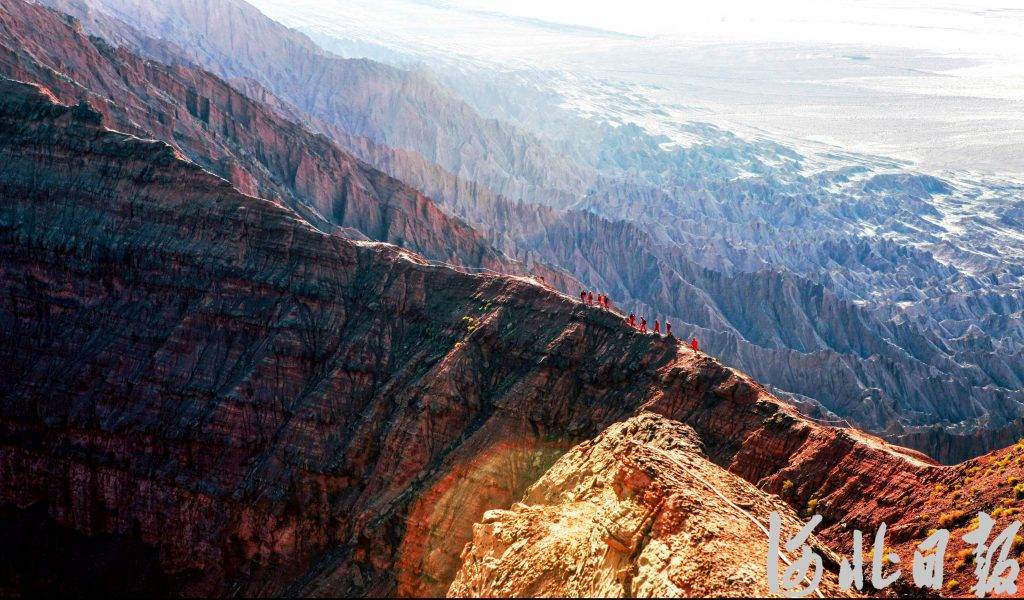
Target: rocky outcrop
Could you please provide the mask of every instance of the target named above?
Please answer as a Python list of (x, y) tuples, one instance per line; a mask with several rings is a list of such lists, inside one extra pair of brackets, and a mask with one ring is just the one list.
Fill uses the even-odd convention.
[[(688, 426), (650, 413), (643, 413), (606, 430), (593, 440), (578, 445), (562, 457), (508, 510), (489, 510), (474, 528), (472, 542), (463, 550), (463, 564), (447, 594), (456, 597), (772, 597), (766, 569), (767, 525), (771, 511), (786, 515), (782, 529), (787, 540), (804, 526), (789, 506), (706, 459), (697, 437)], [(826, 574), (819, 589), (829, 597), (842, 596), (834, 572)], [(811, 538), (816, 550), (838, 564), (833, 551)]]
[[(962, 537), (977, 525), (974, 516), (983, 510), (995, 518), (994, 532), (1000, 532), (1020, 516), (1021, 478), (1024, 474), (1024, 443), (950, 468), (935, 468), (912, 460), (892, 460), (892, 454), (873, 452), (871, 440), (815, 435), (817, 442), (804, 442), (791, 465), (763, 480), (734, 462), (730, 468), (759, 483), (757, 488), (708, 462), (701, 448), (705, 440), (684, 424), (643, 412), (568, 451), (510, 509), (488, 511), (474, 527), (473, 538), (463, 551), (463, 564), (448, 592), (450, 596), (745, 596), (768, 597), (765, 569), (767, 513), (775, 511), (783, 517), (784, 540), (811, 513), (825, 516), (813, 544), (827, 567), (822, 589), (827, 597), (850, 593), (834, 586), (828, 570), (853, 553), (852, 530), (859, 529), (866, 537), (865, 556), (870, 560), (872, 536), (882, 522), (888, 526), (885, 548), (899, 559), (886, 572), (901, 570), (902, 578), (889, 592), (897, 596), (920, 597), (926, 593), (948, 596), (970, 595), (976, 578), (970, 547)], [(913, 587), (909, 568), (918, 544), (940, 527), (952, 533), (945, 554), (944, 577), (938, 592)], [(814, 455), (836, 458), (817, 474), (805, 461)], [(1024, 541), (1014, 540), (1011, 553), (1024, 551)], [(863, 462), (852, 470), (850, 459)], [(748, 442), (754, 448), (766, 440)]]

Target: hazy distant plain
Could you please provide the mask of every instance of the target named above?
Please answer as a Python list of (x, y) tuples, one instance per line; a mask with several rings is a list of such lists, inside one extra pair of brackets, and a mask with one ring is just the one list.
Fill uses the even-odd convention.
[(435, 68), (528, 71), (564, 96), (566, 105), (597, 118), (630, 121), (686, 142), (676, 124), (687, 121), (710, 122), (743, 135), (773, 138), (811, 150), (828, 146), (908, 161), (924, 171), (978, 172), (1015, 177), (1024, 176), (1024, 42), (1024, 10), (953, 1), (934, 7), (908, 0), (896, 7), (872, 2), (834, 1), (807, 13), (805, 5), (782, 2), (771, 12), (740, 0), (709, 3), (634, 2), (632, 10), (602, 8), (599, 2), (573, 12), (572, 3), (504, 3), (497, 0), (464, 0), (449, 3), (400, 0), (252, 0), (255, 5), (282, 22), (314, 34), (358, 42), (352, 54), (379, 58), (372, 48), (393, 52), (397, 60), (421, 60)]

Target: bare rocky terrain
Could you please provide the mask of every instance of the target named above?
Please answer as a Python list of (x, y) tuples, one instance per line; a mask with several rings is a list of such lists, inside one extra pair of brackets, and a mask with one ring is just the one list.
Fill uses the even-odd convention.
[[(604, 431), (593, 440), (578, 445), (559, 459), (509, 510), (489, 510), (473, 529), (473, 540), (463, 552), (463, 564), (448, 593), (454, 597), (702, 597), (725, 595), (739, 597), (772, 597), (769, 586), (765, 554), (768, 532), (763, 528), (772, 510), (788, 516), (782, 529), (787, 538), (800, 530), (804, 523), (778, 499), (709, 461), (703, 454), (698, 436), (686, 425), (649, 413), (643, 413)], [(819, 589), (829, 597), (845, 596), (831, 573)], [(829, 549), (817, 541), (815, 550), (836, 560)]]
[[(817, 533), (822, 548), (845, 553), (850, 526), (869, 530), (883, 520), (891, 525), (893, 547), (904, 551), (938, 523), (969, 528), (964, 510), (987, 509), (1008, 520), (1016, 509), (1012, 475), (1022, 471), (1019, 446), (952, 468), (865, 434), (810, 423), (754, 381), (671, 339), (640, 334), (606, 311), (582, 305), (523, 277), (466, 274), (428, 264), (405, 249), (320, 231), (279, 202), (248, 196), (179, 155), (170, 145), (104, 129), (102, 115), (84, 104), (62, 105), (44, 88), (4, 79), (0, 107), (0, 256), (5, 290), (0, 307), (0, 420), (0, 519), (23, 560), (47, 560), (51, 571), (21, 570), (3, 581), (5, 589), (53, 592), (70, 581), (88, 592), (160, 589), (165, 594), (435, 595), (544, 587), (551, 590), (632, 589), (726, 593), (735, 587), (761, 594), (754, 558), (766, 548), (758, 535), (737, 546), (734, 532), (756, 525), (730, 507), (741, 506), (758, 521), (768, 508), (781, 510), (791, 526), (812, 506), (826, 519)], [(625, 535), (638, 510), (660, 495), (671, 500), (657, 511), (634, 571), (591, 570), (595, 583), (564, 578), (516, 579), (512, 565), (545, 562), (543, 524), (577, 502), (584, 514), (616, 506), (624, 529), (602, 544), (630, 548), (638, 538)], [(656, 559), (660, 544), (684, 555), (725, 543), (732, 547), (720, 568), (698, 576)], [(509, 571), (480, 571), (499, 546), (496, 523), (522, 528), (538, 555), (500, 554)], [(724, 528), (686, 520), (694, 473), (722, 494), (701, 504)], [(594, 529), (580, 525), (575, 543), (582, 568), (592, 563)], [(55, 548), (26, 542), (30, 531), (46, 533), (70, 559), (54, 562)], [(951, 554), (950, 573), (970, 569)], [(117, 577), (132, 567), (138, 578)]]
[[(606, 291), (625, 309), (675, 323), (677, 331), (698, 335), (715, 355), (758, 378), (817, 418), (847, 421), (897, 442), (915, 446), (947, 463), (996, 449), (1024, 432), (1021, 301), (1020, 188), (1012, 182), (940, 177), (908, 171), (895, 162), (849, 154), (810, 156), (769, 140), (750, 141), (700, 123), (679, 125), (702, 143), (666, 151), (663, 140), (631, 124), (614, 127), (563, 115), (555, 99), (495, 77), (483, 85), (468, 76), (431, 77), (429, 73), (333, 56), (296, 31), (280, 26), (243, 2), (206, 0), (147, 3), (130, 0), (47, 0), (81, 17), (85, 27), (158, 59), (201, 64), (327, 137), (362, 159), (425, 192), (450, 213), (464, 219), (507, 256), (530, 265), (545, 263), (568, 272), (587, 287)], [(153, 38), (180, 50), (154, 49)]]
[[(673, 200), (650, 191), (651, 222), (614, 214), (613, 194), (570, 207), (555, 194), (534, 203), (477, 182), (487, 170), (450, 169), (451, 147), (429, 155), (383, 139), (399, 133), (371, 125), (404, 115), (408, 141), (450, 143), (450, 132), (475, 140), (460, 156), (468, 166), (489, 155), (494, 177), (548, 160), (530, 149), (547, 142), (486, 119), (427, 81), (393, 68), (336, 58), (232, 0), (169, 0), (145, 9), (126, 0), (53, 0), (75, 17), (23, 0), (0, 0), (0, 483), (0, 593), (302, 596), (581, 595), (765, 595), (766, 515), (779, 511), (787, 533), (820, 513), (813, 546), (826, 557), (823, 593), (836, 596), (837, 558), (850, 554), (850, 532), (889, 524), (888, 546), (908, 567), (915, 546), (938, 526), (952, 530), (943, 594), (969, 595), (974, 572), (961, 539), (981, 509), (993, 515), (1000, 531), (1024, 510), (1024, 446), (1019, 445), (1012, 260), (980, 260), (973, 280), (952, 267), (944, 274), (976, 292), (937, 333), (934, 320), (952, 305), (933, 298), (898, 312), (852, 300), (856, 284), (842, 290), (799, 269), (709, 265), (656, 223)], [(935, 257), (894, 239), (857, 246), (821, 242), (849, 282), (864, 264), (912, 282), (911, 264), (934, 269)], [(942, 180), (874, 177), (858, 184), (890, 208), (893, 228), (948, 194)], [(707, 352), (694, 352), (676, 338), (641, 334), (611, 312), (576, 302), (583, 284), (611, 291), (617, 305), (671, 316), (680, 337), (697, 331)], [(294, 62), (310, 61), (288, 88), (262, 83), (263, 65), (287, 71)], [(856, 208), (837, 202), (791, 227), (837, 226), (828, 214)], [(733, 187), (707, 202), (771, 209), (762, 196), (739, 203)], [(847, 418), (876, 433), (822, 424), (804, 415)], [(947, 334), (984, 314), (988, 323), (960, 339)], [(300, 99), (328, 71), (318, 103)], [(461, 114), (458, 125), (441, 136), (443, 115)], [(196, 34), (200, 17), (223, 39)], [(776, 241), (775, 233), (753, 227), (744, 234)], [(391, 176), (400, 170), (415, 174), (413, 187)], [(329, 88), (356, 88), (326, 103)], [(543, 178), (508, 185), (545, 189)], [(907, 319), (924, 304), (937, 311)], [(217, 27), (220, 14), (239, 29)]]
[[(0, 63), (0, 73), (12, 79), (40, 83), (67, 103), (83, 102), (101, 113), (110, 128), (164, 141), (197, 164), (222, 177), (247, 194), (279, 199), (314, 225), (324, 229), (340, 229), (353, 238), (392, 242), (419, 252), (427, 258), (473, 268), (512, 273), (535, 273), (563, 288), (577, 285), (570, 277), (539, 264), (528, 267), (507, 258), (467, 224), (441, 210), (432, 199), (364, 163), (331, 142), (252, 99), (210, 73), (194, 67), (174, 66), (144, 59), (124, 48), (115, 48), (101, 38), (85, 34), (78, 22), (38, 5), (5, 0), (0, 41), (7, 51)], [(176, 49), (127, 29), (134, 40), (147, 39), (147, 47), (175, 56)]]
[[(179, 593), (443, 593), (474, 521), (488, 509), (507, 506), (568, 447), (644, 405), (667, 414), (685, 415), (705, 433), (728, 396), (752, 407), (731, 418), (734, 427), (763, 429), (786, 410), (745, 379), (666, 340), (640, 335), (606, 312), (582, 306), (526, 280), (468, 275), (428, 265), (396, 247), (349, 240), (317, 231), (280, 204), (241, 195), (226, 182), (177, 157), (171, 146), (103, 130), (100, 114), (82, 105), (63, 107), (42, 89), (6, 81), (3, 98), (4, 279), (9, 292), (3, 306), (3, 502), (22, 509), (42, 505), (55, 524), (89, 536), (119, 536), (156, 549), (161, 571)], [(723, 461), (746, 447), (722, 436), (708, 453)], [(776, 471), (786, 458), (739, 463)], [(778, 425), (813, 431), (791, 415)]]

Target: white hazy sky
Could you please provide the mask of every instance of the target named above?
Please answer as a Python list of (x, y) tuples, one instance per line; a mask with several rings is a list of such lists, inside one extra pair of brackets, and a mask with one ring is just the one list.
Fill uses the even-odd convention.
[[(905, 159), (930, 169), (965, 168), (997, 173), (1024, 173), (1024, 0), (635, 0), (610, 2), (595, 0), (247, 0), (288, 25), (342, 39), (354, 39), (442, 62), (450, 60), (564, 73), (558, 89), (574, 107), (640, 122), (655, 131), (660, 113), (668, 125), (698, 119), (738, 131), (751, 127), (785, 139), (822, 142), (846, 149)], [(531, 25), (493, 16), (506, 15), (643, 36), (634, 40)]]
[[(695, 41), (756, 42), (784, 42), (901, 47), (932, 51), (948, 55), (999, 58), (1018, 63), (1024, 69), (1024, 0), (631, 0), (627, 2), (600, 0), (377, 0), (381, 8), (393, 8), (392, 18), (402, 20), (406, 8), (418, 5), (425, 9), (448, 7), (478, 10), (571, 25), (579, 25), (644, 36), (662, 36)], [(341, 18), (350, 5), (362, 4), (360, 0), (248, 0), (270, 14), (284, 15), (296, 12), (298, 6), (316, 6), (323, 10), (337, 11)]]
[(768, 0), (632, 0), (628, 2), (607, 2), (579, 0), (452, 0), (447, 4), (562, 23), (581, 25), (640, 35), (663, 35), (735, 41), (786, 41), (896, 45), (947, 52), (1024, 57), (1024, 3), (1017, 0)]

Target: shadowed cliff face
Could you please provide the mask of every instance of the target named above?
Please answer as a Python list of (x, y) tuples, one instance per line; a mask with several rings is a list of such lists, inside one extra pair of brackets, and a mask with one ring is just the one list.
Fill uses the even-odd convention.
[[(173, 67), (140, 58), (126, 48), (114, 48), (98, 37), (87, 38), (72, 21), (40, 6), (16, 0), (3, 0), (0, 18), (0, 42), (6, 50), (0, 60), (0, 75), (44, 85), (65, 103), (85, 102), (103, 114), (105, 122), (115, 129), (165, 141), (198, 164), (230, 181), (236, 188), (248, 194), (278, 198), (316, 226), (327, 229), (341, 227), (352, 237), (390, 242), (416, 250), (428, 258), (507, 273), (535, 272), (562, 289), (576, 286), (571, 278), (538, 264), (529, 269), (506, 258), (468, 225), (446, 214), (424, 195), (347, 154), (323, 136), (316, 135), (246, 96), (210, 73), (185, 66)], [(155, 46), (170, 55), (178, 50), (150, 41), (149, 49)], [(138, 44), (147, 39), (132, 31)]]
[[(949, 511), (1001, 510), (997, 518), (1010, 520), (1015, 499), (1012, 478), (1024, 476), (1019, 446), (950, 469), (856, 431), (826, 428), (807, 422), (753, 381), (669, 340), (637, 334), (618, 319), (519, 278), (469, 275), (426, 265), (418, 257), (391, 245), (353, 241), (317, 230), (278, 203), (239, 194), (230, 185), (177, 156), (171, 146), (104, 130), (101, 115), (84, 106), (63, 107), (45, 90), (4, 80), (0, 87), (0, 272), (6, 292), (0, 299), (0, 496), (5, 521), (56, 527), (82, 551), (76, 560), (124, 560), (128, 548), (157, 580), (185, 594), (444, 594), (463, 566), (465, 589), (499, 589), (462, 559), (487, 553), (487, 539), (461, 553), (486, 511), (541, 502), (558, 504), (557, 482), (575, 469), (586, 444), (548, 471), (567, 449), (642, 411), (665, 417), (665, 424), (605, 435), (621, 447), (587, 468), (605, 482), (619, 459), (657, 466), (662, 454), (720, 482), (722, 489), (757, 509), (782, 505), (761, 493), (776, 494), (801, 515), (812, 500), (825, 519), (818, 538), (838, 553), (848, 553), (850, 526), (870, 531), (883, 520), (890, 524), (893, 547), (904, 553), (939, 523), (964, 529), (970, 516), (943, 517)], [(651, 486), (680, 502), (659, 518), (663, 543), (688, 553), (685, 527), (685, 498), (671, 469), (656, 483), (629, 479), (638, 494)], [(738, 564), (752, 564), (752, 546), (732, 556)], [(950, 554), (950, 570), (968, 569)], [(659, 431), (686, 438), (670, 444)]]
[(100, 115), (84, 106), (62, 107), (46, 91), (5, 80), (0, 98), (0, 261), (6, 293), (0, 299), (0, 503), (22, 510), (44, 505), (53, 524), (89, 536), (122, 536), (157, 552), (160, 573), (185, 593), (443, 594), (455, 576), (474, 523), (489, 509), (509, 507), (567, 448), (644, 409), (686, 423), (707, 460), (771, 492), (786, 488), (785, 499), (798, 508), (810, 494), (820, 494), (830, 522), (821, 539), (832, 540), (847, 522), (875, 522), (881, 498), (918, 494), (949, 472), (911, 451), (894, 448), (862, 434), (825, 429), (806, 422), (747, 378), (668, 339), (640, 335), (606, 312), (581, 305), (523, 279), (467, 275), (430, 265), (394, 246), (348, 240), (316, 230), (277, 203), (241, 195), (225, 182), (176, 156), (171, 146), (104, 130)]
[[(55, 106), (29, 87), (4, 84), (2, 157), (3, 305), (3, 502), (25, 507), (44, 500), (55, 521), (90, 535), (138, 528), (143, 542), (157, 547), (171, 577), (198, 569), (203, 575), (185, 591), (263, 593), (302, 589), (306, 572), (330, 575), (330, 591), (391, 591), (407, 518), (417, 499), (458, 465), (470, 465), (495, 445), (527, 448), (558, 431), (592, 432), (591, 420), (612, 419), (640, 401), (651, 363), (665, 363), (675, 354), (673, 345), (628, 334), (611, 315), (588, 311), (525, 280), (467, 276), (423, 264), (393, 247), (353, 243), (315, 231), (277, 204), (240, 195), (226, 183), (177, 158), (169, 146), (102, 131), (95, 111)], [(473, 501), (486, 508), (507, 502), (532, 480), (501, 463), (493, 493), (474, 492)], [(470, 502), (462, 507), (466, 530), (477, 517)], [(580, 359), (591, 365), (582, 373), (563, 370)], [(419, 553), (401, 554), (415, 572)], [(547, 464), (530, 461), (527, 469), (543, 470)]]

